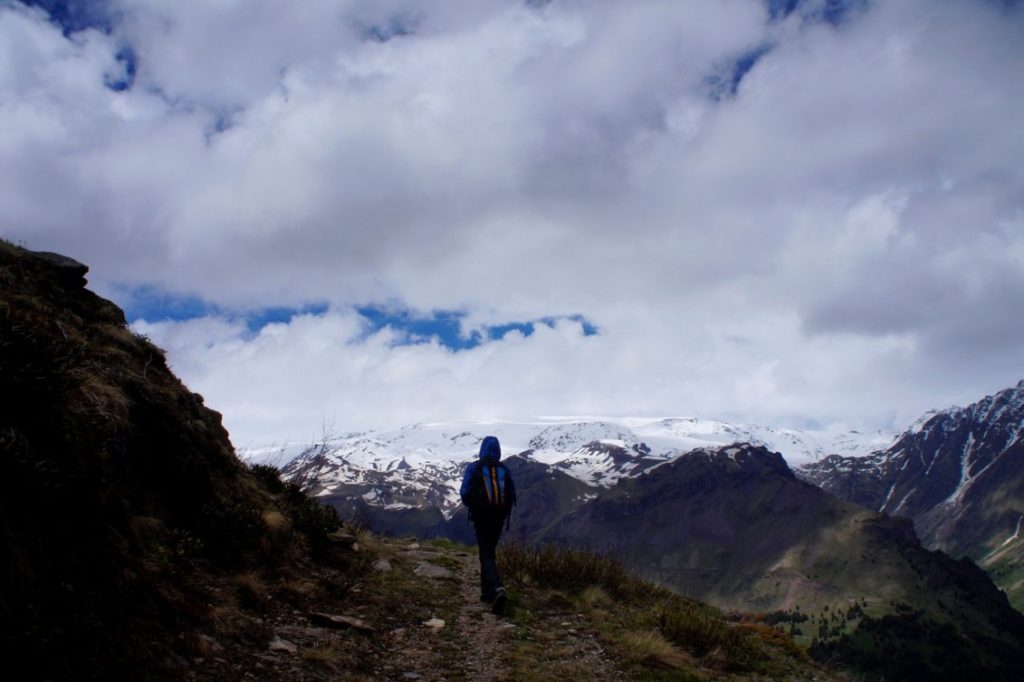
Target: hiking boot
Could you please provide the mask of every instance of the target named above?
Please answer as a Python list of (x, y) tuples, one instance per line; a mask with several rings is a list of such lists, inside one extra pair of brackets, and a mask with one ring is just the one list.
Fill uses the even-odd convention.
[(507, 596), (504, 588), (497, 588), (492, 606), (492, 611), (495, 615), (500, 616), (504, 614), (507, 601)]

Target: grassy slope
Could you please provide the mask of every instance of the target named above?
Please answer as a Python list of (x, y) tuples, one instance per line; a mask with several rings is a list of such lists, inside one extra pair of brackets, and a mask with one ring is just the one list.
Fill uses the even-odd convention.
[(257, 637), (262, 630), (246, 612), (246, 584), (288, 584), (295, 572), (308, 570), (313, 555), (326, 555), (325, 535), (338, 518), (291, 489), (250, 472), (236, 457), (218, 414), (204, 406), (202, 397), (187, 390), (169, 370), (162, 351), (127, 328), (122, 311), (84, 288), (84, 266), (0, 243), (0, 583), (0, 647), (7, 658), (15, 656), (27, 667), (29, 679), (107, 679), (142, 674), (152, 679), (181, 677), (182, 663), (208, 647), (190, 633), (223, 632), (229, 638)]
[(919, 547), (908, 521), (888, 518), (828, 495), (815, 487), (752, 463), (745, 471), (727, 461), (702, 458), (666, 466), (658, 475), (625, 481), (568, 517), (559, 530), (561, 539), (603, 546), (644, 577), (721, 607), (770, 613), (777, 612), (793, 620), (794, 633), (803, 644), (816, 643), (815, 653), (824, 658), (836, 656), (871, 670), (883, 670), (896, 656), (861, 658), (849, 641), (875, 646), (866, 634), (885, 626), (886, 635), (905, 658), (912, 642), (924, 640), (919, 668), (926, 674), (942, 669), (931, 665), (949, 651), (978, 670), (987, 668), (991, 679), (1011, 679), (1022, 671), (1018, 661), (1024, 639), (1022, 620), (977, 567)]
[(533, 666), (551, 658), (551, 639), (538, 635), (535, 623), (548, 611), (576, 615), (576, 626), (590, 628), (632, 679), (756, 679), (766, 676), (772, 679), (842, 679), (843, 674), (816, 666), (804, 650), (781, 629), (767, 624), (763, 618), (735, 615), (728, 617), (719, 610), (629, 576), (618, 562), (593, 552), (547, 547), (512, 545), (502, 547), (499, 559), (509, 582), (519, 590), (515, 621), (524, 626), (518, 639), (515, 656), (526, 677), (543, 678)]
[(988, 553), (979, 560), (979, 565), (991, 575), (994, 582), (1007, 593), (1011, 603), (1017, 610), (1024, 612), (1024, 538), (1018, 538), (1013, 540), (1007, 541), (993, 551)]

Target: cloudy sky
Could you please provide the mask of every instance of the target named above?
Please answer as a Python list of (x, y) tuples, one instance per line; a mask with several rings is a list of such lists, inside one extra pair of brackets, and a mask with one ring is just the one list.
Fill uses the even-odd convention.
[(584, 414), (694, 416), (796, 427), (904, 428), (925, 409), (969, 402), (1024, 379), (1024, 5), (1006, 0), (302, 0), (109, 0), (0, 2), (0, 235), (33, 249), (59, 251), (91, 266), (90, 287), (124, 306), (135, 328), (167, 349), (173, 368), (223, 416), (237, 447), (315, 438), (325, 423), (338, 432), (424, 421)]

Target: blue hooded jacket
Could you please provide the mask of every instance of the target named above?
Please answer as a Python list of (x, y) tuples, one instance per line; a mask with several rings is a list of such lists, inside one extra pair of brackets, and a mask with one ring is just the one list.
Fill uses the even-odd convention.
[(501, 458), (501, 451), (500, 444), (497, 438), (493, 436), (486, 436), (481, 443), (479, 454), (479, 459), (484, 462), (493, 463), (499, 462)]
[[(499, 463), (501, 458), (501, 449), (500, 444), (497, 438), (493, 436), (486, 436), (481, 443), (479, 453), (479, 460), (468, 465), (465, 470), (460, 490), (460, 496), (464, 502), (472, 484), (473, 478), (476, 474), (480, 463), (495, 464)], [(506, 475), (511, 483), (511, 478), (506, 469)]]

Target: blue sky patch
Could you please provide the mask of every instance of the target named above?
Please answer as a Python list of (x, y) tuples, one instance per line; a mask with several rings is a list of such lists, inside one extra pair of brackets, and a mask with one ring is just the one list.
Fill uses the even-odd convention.
[(710, 96), (717, 101), (736, 95), (741, 82), (759, 60), (771, 50), (771, 45), (765, 44), (740, 54), (732, 61), (728, 63), (715, 74), (705, 78), (705, 82), (709, 89)]
[(130, 89), (135, 81), (137, 69), (137, 57), (133, 49), (129, 47), (122, 47), (115, 56), (115, 58), (120, 68), (120, 72), (115, 75), (107, 75), (104, 80), (106, 87), (117, 92), (121, 92)]
[[(436, 341), (442, 346), (453, 351), (472, 349), (486, 342), (500, 340), (513, 330), (529, 337), (535, 332), (537, 325), (552, 327), (560, 321), (569, 320), (581, 324), (585, 336), (598, 335), (599, 329), (582, 315), (549, 316), (525, 321), (512, 321), (463, 333), (463, 323), (467, 316), (466, 312), (446, 310), (418, 313), (402, 306), (364, 305), (353, 308), (364, 319), (365, 327), (362, 340), (386, 328), (400, 333), (395, 345), (412, 345)], [(244, 322), (248, 333), (254, 335), (270, 324), (291, 322), (296, 316), (307, 315), (321, 316), (328, 311), (329, 306), (323, 302), (296, 307), (281, 306), (242, 311), (226, 309), (194, 296), (176, 295), (154, 286), (144, 286), (131, 289), (120, 289), (116, 297), (130, 323), (142, 320), (149, 322), (180, 322), (207, 317), (215, 317)]]
[[(860, 11), (866, 8), (871, 0), (825, 0), (825, 3), (816, 3), (813, 10), (807, 10), (803, 12), (805, 20), (819, 20), (834, 26), (838, 26), (845, 22), (852, 13)], [(765, 0), (771, 20), (780, 20), (784, 19), (807, 3), (802, 0)]]
[(503, 338), (510, 331), (517, 331), (528, 337), (534, 333), (537, 324), (553, 327), (559, 320), (570, 320), (581, 324), (585, 336), (598, 335), (598, 328), (581, 315), (570, 315), (558, 317), (554, 316), (542, 318), (527, 322), (514, 322), (487, 327), (488, 337), (495, 340)]
[(304, 315), (322, 316), (328, 311), (328, 304), (318, 303), (304, 306), (299, 308), (285, 307), (276, 307), (250, 312), (242, 316), (250, 332), (256, 333), (269, 324), (281, 323), (288, 324), (294, 317)]
[(464, 334), (462, 325), (467, 313), (456, 311), (435, 311), (429, 314), (418, 314), (408, 310), (373, 306), (365, 306), (355, 309), (368, 323), (367, 336), (388, 327), (405, 335), (399, 345), (425, 343), (435, 339), (444, 347), (454, 351), (467, 350), (480, 346), (483, 342), (499, 340), (512, 331), (517, 331), (528, 337), (533, 334), (537, 325), (554, 326), (559, 320), (570, 320), (580, 323), (586, 336), (598, 335), (598, 328), (581, 315), (552, 316), (526, 321), (516, 321), (490, 326)]
[(52, 22), (60, 27), (65, 36), (75, 32), (90, 28), (94, 28), (109, 34), (113, 29), (113, 20), (107, 0), (21, 0), (24, 5), (41, 8), (48, 13)]
[[(50, 22), (60, 28), (64, 36), (88, 29), (94, 29), (110, 35), (114, 32), (115, 13), (111, 8), (108, 0), (19, 0), (26, 6), (40, 8), (49, 15)], [(113, 91), (120, 92), (130, 89), (134, 84), (136, 76), (138, 59), (133, 47), (123, 45), (114, 56), (119, 68), (104, 77), (104, 84)]]
[(770, 16), (774, 19), (780, 19), (784, 18), (794, 11), (799, 4), (800, 0), (766, 0)]
[(399, 345), (407, 343), (422, 343), (436, 337), (440, 344), (450, 349), (457, 350), (475, 347), (480, 343), (479, 334), (475, 333), (466, 338), (461, 335), (461, 321), (466, 314), (453, 311), (436, 311), (430, 315), (419, 315), (405, 309), (397, 309), (374, 306), (360, 306), (355, 309), (368, 324), (367, 336), (388, 327), (408, 335), (407, 340)]
[(396, 15), (391, 17), (386, 21), (381, 23), (362, 26), (360, 30), (364, 38), (370, 41), (384, 43), (396, 38), (409, 36), (415, 33), (417, 22), (410, 17)]
[(119, 291), (118, 302), (124, 310), (126, 317), (129, 321), (145, 320), (150, 322), (165, 321), (182, 321), (221, 314), (217, 307), (196, 296), (184, 296), (172, 294), (153, 286), (143, 286)]
[(851, 13), (865, 9), (870, 0), (827, 0), (824, 7), (821, 12), (821, 16), (824, 21), (834, 26), (838, 26), (844, 22), (848, 18)]
[(297, 307), (272, 307), (241, 312), (226, 310), (195, 296), (184, 296), (172, 294), (151, 285), (123, 291), (123, 296), (118, 297), (128, 320), (132, 322), (143, 320), (150, 322), (170, 321), (179, 322), (206, 317), (222, 317), (227, 319), (244, 321), (247, 330), (254, 335), (270, 323), (288, 323), (295, 317), (301, 315), (323, 315), (329, 307), (324, 303), (318, 303)]

